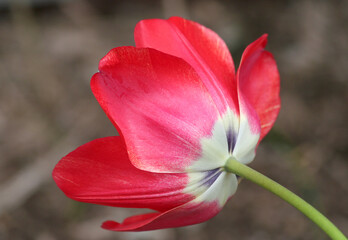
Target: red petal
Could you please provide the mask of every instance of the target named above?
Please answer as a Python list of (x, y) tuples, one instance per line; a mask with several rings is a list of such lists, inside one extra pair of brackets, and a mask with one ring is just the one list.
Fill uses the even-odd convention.
[(101, 61), (99, 68), (101, 72), (94, 75), (91, 82), (92, 90), (100, 104), (112, 121), (120, 128), (125, 140), (130, 159), (135, 166), (141, 169), (154, 172), (185, 172), (187, 167), (191, 165), (194, 160), (198, 159), (201, 153), (200, 141), (202, 137), (209, 136), (218, 115), (216, 107), (212, 102), (210, 95), (192, 67), (181, 59), (150, 49), (140, 49), (132, 47), (122, 47), (111, 50)]
[(190, 202), (162, 213), (151, 213), (140, 215), (133, 216), (126, 219), (121, 223), (113, 221), (107, 221), (103, 223), (102, 227), (109, 230), (118, 231), (142, 231), (178, 227), (185, 226), (200, 223), (205, 221), (215, 216), (221, 209), (216, 202), (202, 202), (198, 203)]
[(137, 47), (149, 47), (181, 58), (188, 62), (198, 73), (211, 95), (221, 114), (225, 113), (227, 106), (238, 113), (236, 85), (234, 75), (235, 73), (233, 61), (226, 45), (222, 39), (213, 31), (195, 22), (178, 17), (173, 17), (167, 20), (155, 19), (142, 21), (137, 24), (134, 35)]
[(267, 35), (265, 34), (249, 45), (244, 52), (241, 61), (237, 74), (239, 89), (256, 111), (261, 123), (261, 134), (260, 141), (269, 131), (273, 125), (279, 112), (280, 106), (279, 90), (280, 86), (278, 70), (274, 59), (271, 53), (265, 50), (264, 49), (267, 43)]
[(190, 201), (193, 197), (182, 192), (188, 182), (188, 178), (186, 174), (170, 174), (152, 173), (140, 170), (134, 167), (129, 160), (126, 148), (121, 137), (108, 137), (95, 140), (80, 147), (63, 158), (56, 166), (53, 172), (53, 178), (61, 190), (70, 198), (80, 201), (120, 207), (126, 207), (149, 208), (160, 211), (164, 211)]

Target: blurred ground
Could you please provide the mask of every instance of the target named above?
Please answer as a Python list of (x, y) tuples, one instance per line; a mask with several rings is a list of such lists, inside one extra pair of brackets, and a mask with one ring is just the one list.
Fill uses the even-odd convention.
[(60, 158), (78, 146), (95, 138), (117, 134), (94, 98), (89, 87), (90, 76), (97, 71), (99, 59), (115, 46), (133, 45), (133, 28), (139, 20), (147, 18), (166, 18), (172, 15), (185, 16), (213, 29), (226, 41), (237, 65), (244, 47), (264, 33), (269, 33), (268, 49), (275, 55), (281, 75), (281, 86), (282, 107), (279, 117), (272, 131), (259, 147), (257, 156), (252, 166), (296, 192), (327, 215), (348, 236), (348, 41), (348, 1), (236, 1), (190, 0), (136, 1), (106, 0), (24, 1), (20, 4), (2, 0), (0, 6), (0, 222), (0, 239), (20, 240), (25, 239), (51, 240), (62, 239), (84, 240), (95, 239), (162, 239), (166, 240), (181, 239), (245, 239), (249, 240), (278, 239), (288, 240), (303, 239), (327, 239), (321, 231), (298, 212), (276, 197), (251, 183), (243, 180), (236, 194), (218, 216), (205, 223), (189, 227), (141, 233), (118, 233), (106, 231), (98, 228), (102, 221), (108, 219), (120, 220), (131, 214), (129, 209), (110, 208), (75, 202), (69, 199), (57, 188), (50, 175), (53, 168)]

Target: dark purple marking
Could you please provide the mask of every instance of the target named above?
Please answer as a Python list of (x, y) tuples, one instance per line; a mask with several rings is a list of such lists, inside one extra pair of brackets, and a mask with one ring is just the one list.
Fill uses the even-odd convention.
[(220, 168), (216, 168), (218, 169), (209, 170), (204, 173), (207, 175), (205, 175), (203, 184), (206, 185), (211, 186), (215, 181), (221, 173), (221, 169)]
[(228, 129), (226, 134), (227, 134), (228, 147), (229, 153), (232, 153), (236, 143), (236, 135), (234, 134), (232, 129)]

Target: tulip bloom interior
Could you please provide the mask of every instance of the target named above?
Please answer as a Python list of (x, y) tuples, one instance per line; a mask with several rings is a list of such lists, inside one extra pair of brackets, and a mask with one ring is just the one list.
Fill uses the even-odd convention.
[(279, 74), (272, 54), (265, 50), (267, 35), (262, 36), (247, 47), (244, 52), (239, 67), (236, 73), (232, 58), (224, 41), (213, 31), (195, 22), (178, 17), (173, 17), (167, 20), (157, 19), (143, 20), (137, 24), (134, 34), (136, 46), (118, 47), (113, 49), (100, 61), (99, 70), (92, 78), (91, 87), (94, 95), (120, 135), (98, 139), (81, 146), (60, 160), (53, 172), (53, 177), (59, 187), (68, 197), (80, 201), (116, 207), (145, 208), (153, 209), (154, 212), (127, 218), (121, 223), (114, 221), (103, 222), (102, 228), (117, 231), (140, 231), (183, 226), (203, 222), (216, 215), (237, 190), (238, 183), (236, 175), (224, 170), (225, 163), (231, 157), (244, 164), (253, 161), (258, 144), (272, 127), (280, 109), (279, 88)]

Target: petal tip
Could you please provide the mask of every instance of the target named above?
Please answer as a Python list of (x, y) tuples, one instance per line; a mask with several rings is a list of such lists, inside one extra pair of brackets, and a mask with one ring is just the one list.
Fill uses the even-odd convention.
[(268, 40), (268, 33), (264, 33), (264, 34), (260, 36), (262, 37), (259, 37), (259, 39), (255, 41), (259, 41), (260, 46), (263, 48), (265, 48), (267, 44)]
[(120, 223), (113, 221), (109, 220), (104, 222), (103, 222), (101, 226), (101, 228), (108, 230), (115, 230), (115, 228), (117, 228), (120, 224)]

